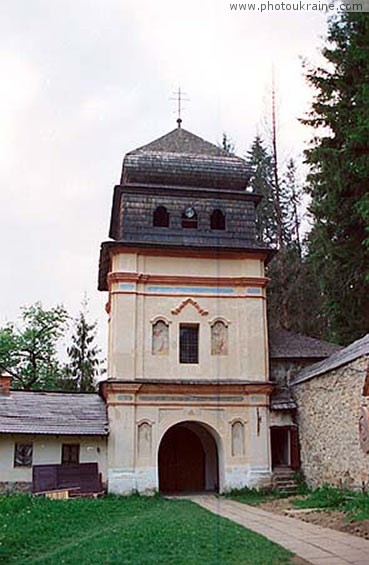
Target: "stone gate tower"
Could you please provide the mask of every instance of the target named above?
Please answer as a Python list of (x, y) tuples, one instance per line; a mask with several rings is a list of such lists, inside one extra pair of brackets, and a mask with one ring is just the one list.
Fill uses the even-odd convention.
[(99, 289), (109, 293), (107, 308), (109, 316), (108, 378), (104, 385), (104, 395), (107, 401), (110, 432), (108, 444), (108, 487), (110, 492), (123, 493), (159, 490), (163, 492), (218, 490), (265, 484), (270, 478), (269, 412), (268, 403), (271, 386), (268, 380), (268, 361), (264, 264), (272, 252), (256, 239), (255, 210), (261, 197), (247, 190), (250, 173), (245, 161), (179, 127), (173, 131), (125, 156), (120, 183), (114, 190), (109, 241), (102, 244), (100, 259)]

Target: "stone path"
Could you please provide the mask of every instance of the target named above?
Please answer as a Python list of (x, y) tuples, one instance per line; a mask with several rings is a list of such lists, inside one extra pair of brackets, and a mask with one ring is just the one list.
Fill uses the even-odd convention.
[(301, 521), (297, 519), (286, 517), (262, 510), (257, 507), (251, 506), (227, 499), (221, 498), (211, 495), (192, 495), (189, 499), (206, 509), (221, 516), (229, 519), (249, 529), (259, 533), (289, 550), (300, 557), (314, 565), (369, 565), (369, 541), (355, 536)]

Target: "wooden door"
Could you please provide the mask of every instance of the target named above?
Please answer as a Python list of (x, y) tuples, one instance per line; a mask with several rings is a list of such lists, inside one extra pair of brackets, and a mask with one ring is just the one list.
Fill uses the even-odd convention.
[(192, 431), (183, 426), (177, 425), (170, 429), (165, 435), (161, 443), (159, 451), (159, 487), (161, 492), (196, 492), (205, 490), (205, 453), (201, 442), (197, 435)]

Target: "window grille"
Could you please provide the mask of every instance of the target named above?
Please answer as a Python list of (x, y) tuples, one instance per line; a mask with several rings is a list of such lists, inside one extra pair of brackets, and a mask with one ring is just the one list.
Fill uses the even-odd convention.
[(180, 363), (195, 364), (199, 362), (199, 325), (187, 325), (181, 324), (180, 327), (180, 346), (179, 344), (180, 351), (179, 357)]

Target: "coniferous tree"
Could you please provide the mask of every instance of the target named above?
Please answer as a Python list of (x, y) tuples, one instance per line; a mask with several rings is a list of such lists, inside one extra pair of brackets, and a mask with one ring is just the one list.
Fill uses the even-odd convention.
[(81, 392), (91, 392), (95, 390), (95, 380), (99, 375), (99, 369), (101, 362), (99, 355), (101, 351), (99, 347), (95, 344), (97, 322), (89, 323), (87, 319), (88, 315), (87, 306), (87, 300), (82, 301), (82, 308), (74, 322), (74, 333), (71, 339), (73, 344), (66, 349), (69, 357), (69, 362), (66, 367), (66, 375), (60, 384), (65, 389)]
[(222, 141), (221, 146), (227, 153), (232, 154), (235, 152), (235, 146), (233, 142), (229, 136), (224, 132), (222, 136)]
[(349, 343), (369, 331), (369, 162), (369, 19), (366, 14), (346, 13), (329, 21), (327, 45), (322, 52), (327, 65), (308, 71), (307, 80), (316, 90), (312, 108), (304, 123), (318, 130), (311, 147), (306, 152), (306, 159), (311, 171), (308, 177), (308, 192), (312, 199), (310, 208), (313, 218), (313, 227), (309, 239), (309, 255), (319, 280), (325, 313), (329, 320), (329, 336), (342, 344)]
[(312, 264), (303, 252), (300, 229), (300, 208), (303, 189), (298, 181), (295, 162), (290, 158), (285, 169), (279, 172), (280, 231), (282, 239), (278, 237), (277, 226), (276, 200), (274, 193), (275, 172), (272, 151), (268, 151), (261, 137), (257, 135), (247, 156), (247, 161), (252, 170), (251, 184), (252, 190), (264, 196), (257, 209), (257, 222), (259, 238), (263, 242), (276, 248), (279, 242), (278, 252), (267, 267), (267, 274), (270, 279), (268, 286), (268, 312), (269, 324), (273, 327), (281, 327), (317, 337), (323, 337), (326, 330), (326, 321), (321, 312), (321, 296)]
[(276, 214), (273, 195), (273, 164), (272, 157), (266, 148), (264, 142), (258, 134), (254, 140), (246, 156), (246, 160), (252, 172), (249, 185), (253, 192), (261, 195), (262, 199), (257, 208), (257, 214), (256, 221), (258, 238), (263, 242), (269, 245), (277, 245)]

